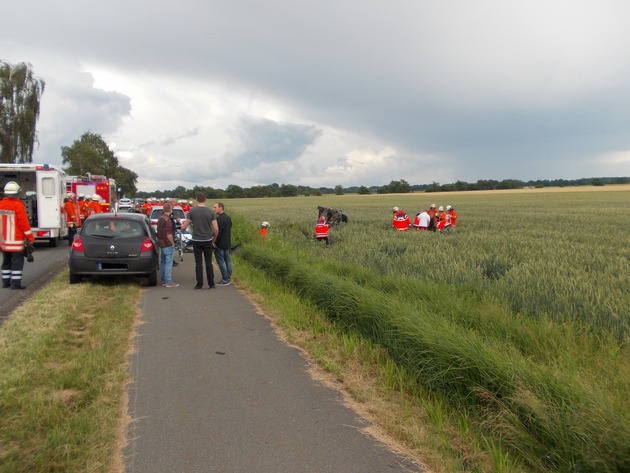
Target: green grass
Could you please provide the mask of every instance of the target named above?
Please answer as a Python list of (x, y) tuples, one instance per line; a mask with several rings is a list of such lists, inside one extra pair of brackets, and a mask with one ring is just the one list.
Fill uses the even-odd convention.
[(112, 471), (119, 466), (119, 446), (124, 440), (121, 430), (121, 409), (125, 384), (128, 378), (125, 356), (129, 348), (129, 338), (136, 314), (135, 310), (140, 294), (137, 284), (85, 284), (69, 287), (66, 271), (8, 318), (0, 328), (0, 472), (61, 472)]

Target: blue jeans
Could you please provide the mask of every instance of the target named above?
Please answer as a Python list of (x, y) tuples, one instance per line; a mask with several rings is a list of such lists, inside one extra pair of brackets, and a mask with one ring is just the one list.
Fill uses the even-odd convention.
[(216, 247), (215, 252), (215, 258), (220, 270), (223, 281), (230, 281), (232, 273), (232, 264), (230, 250)]
[(160, 274), (162, 282), (168, 284), (172, 282), (172, 278), (171, 274), (173, 261), (174, 251), (174, 246), (168, 246), (160, 248)]

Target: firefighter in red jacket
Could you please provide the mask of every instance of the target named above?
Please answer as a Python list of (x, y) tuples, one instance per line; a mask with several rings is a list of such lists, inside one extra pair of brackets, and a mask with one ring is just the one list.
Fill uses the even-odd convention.
[(68, 193), (64, 200), (64, 208), (66, 215), (66, 224), (68, 228), (68, 237), (69, 245), (71, 246), (78, 227), (81, 225), (81, 222), (78, 208), (77, 207), (74, 202), (74, 193)]
[(325, 217), (320, 217), (315, 227), (315, 236), (317, 241), (324, 241), (328, 245), (330, 240), (328, 239), (330, 227), (326, 221)]
[(3, 257), (1, 269), (2, 273), (2, 288), (26, 289), (21, 283), (23, 270), (26, 244), (32, 245), (34, 239), (24, 205), (17, 197), (21, 187), (15, 182), (11, 181), (5, 185), (4, 190), (5, 197), (0, 202), (1, 219), (0, 223), (0, 247)]
[(410, 220), (406, 212), (394, 206), (393, 210), (393, 214), (392, 227), (399, 231), (408, 231)]

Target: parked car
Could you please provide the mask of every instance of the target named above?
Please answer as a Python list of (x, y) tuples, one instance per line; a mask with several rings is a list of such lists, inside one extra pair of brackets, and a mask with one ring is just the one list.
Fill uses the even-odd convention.
[(134, 209), (132, 204), (128, 204), (118, 203), (117, 208), (117, 212), (122, 212), (120, 213), (128, 212)]
[(148, 286), (157, 286), (159, 257), (156, 232), (152, 228), (149, 220), (145, 215), (134, 213), (100, 213), (89, 216), (84, 222), (79, 232), (74, 238), (69, 257), (69, 280), (70, 284), (80, 283), (83, 277), (92, 276), (118, 277), (123, 276), (142, 276), (147, 277)]
[[(154, 230), (157, 231), (157, 223), (163, 212), (163, 206), (155, 206), (151, 208), (150, 216), (151, 224)], [(180, 206), (173, 206), (172, 213), (176, 220), (178, 225), (178, 230), (181, 226), (181, 223), (187, 218), (183, 210)]]

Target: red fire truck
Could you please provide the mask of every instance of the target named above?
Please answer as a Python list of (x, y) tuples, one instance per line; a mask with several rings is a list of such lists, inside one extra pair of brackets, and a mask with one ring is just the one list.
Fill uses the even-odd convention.
[(117, 185), (115, 179), (100, 175), (94, 175), (89, 173), (85, 176), (68, 176), (66, 180), (66, 185), (67, 191), (75, 194), (75, 199), (81, 194), (89, 198), (96, 194), (101, 197), (101, 205), (104, 212), (108, 212), (114, 209), (117, 201)]

